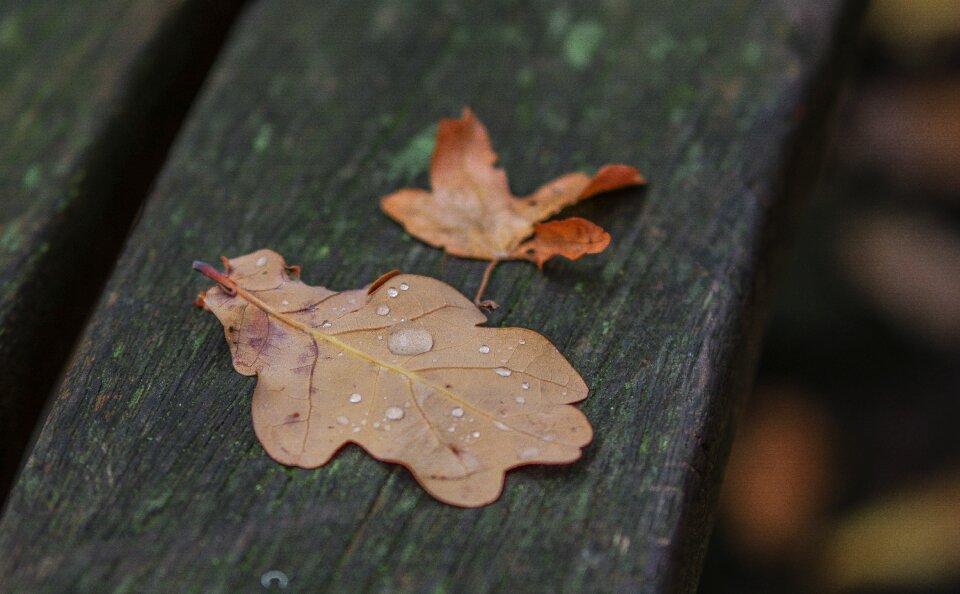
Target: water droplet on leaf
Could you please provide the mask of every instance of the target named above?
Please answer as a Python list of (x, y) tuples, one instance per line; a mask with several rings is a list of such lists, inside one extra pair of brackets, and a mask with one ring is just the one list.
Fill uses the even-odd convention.
[(399, 327), (389, 335), (388, 344), (388, 348), (392, 354), (406, 356), (422, 354), (431, 350), (433, 346), (433, 337), (428, 331), (422, 328), (414, 327)]
[(519, 458), (523, 460), (528, 460), (536, 457), (540, 453), (538, 449), (534, 447), (530, 447), (522, 450), (518, 453)]

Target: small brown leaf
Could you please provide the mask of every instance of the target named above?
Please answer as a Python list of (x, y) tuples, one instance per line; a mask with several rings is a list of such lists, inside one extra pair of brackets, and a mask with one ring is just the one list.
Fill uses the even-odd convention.
[[(635, 168), (624, 165), (607, 165), (591, 178), (581, 173), (566, 174), (547, 183), (529, 197), (517, 200), (510, 192), (505, 171), (494, 167), (497, 157), (491, 147), (487, 131), (466, 107), (460, 120), (445, 119), (440, 122), (430, 168), (431, 192), (417, 189), (404, 189), (383, 198), (380, 204), (385, 213), (397, 221), (412, 235), (455, 256), (492, 261), (529, 258), (538, 264), (555, 255), (580, 257), (584, 253), (597, 253), (607, 246), (594, 242), (592, 251), (582, 251), (583, 245), (575, 243), (568, 247), (562, 246), (566, 236), (556, 233), (550, 235), (551, 249), (537, 248), (538, 259), (530, 258), (526, 251), (518, 249), (523, 241), (534, 233), (534, 225), (567, 207), (596, 194), (646, 182)], [(567, 237), (576, 240), (580, 235), (576, 233)]]
[(259, 376), (252, 403), (254, 430), (269, 455), (282, 464), (311, 468), (323, 465), (346, 443), (356, 443), (377, 459), (403, 464), (432, 496), (453, 506), (476, 507), (495, 501), (501, 492), (506, 469), (528, 464), (561, 464), (576, 461), (593, 434), (585, 415), (569, 404), (585, 399), (588, 389), (578, 374), (546, 338), (527, 329), (477, 327), (487, 318), (454, 288), (428, 277), (389, 273), (368, 288), (339, 292), (309, 286), (291, 277), (282, 256), (266, 249), (228, 261), (224, 274), (201, 262), (193, 266), (219, 284), (206, 291), (201, 301), (222, 321), (235, 368), (241, 374)]
[(538, 224), (534, 226), (534, 237), (520, 245), (516, 251), (515, 257), (527, 259), (535, 263), (541, 268), (544, 261), (556, 255), (560, 255), (572, 260), (578, 259), (584, 255), (602, 252), (610, 243), (610, 235), (597, 225), (584, 219), (575, 217), (567, 219)]

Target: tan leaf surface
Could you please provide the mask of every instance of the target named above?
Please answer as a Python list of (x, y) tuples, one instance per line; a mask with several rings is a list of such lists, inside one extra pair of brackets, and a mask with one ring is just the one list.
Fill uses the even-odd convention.
[(430, 494), (446, 503), (468, 507), (482, 506), (498, 499), (507, 469), (527, 464), (560, 464), (576, 461), (593, 434), (585, 415), (569, 404), (587, 397), (586, 384), (553, 345), (542, 336), (527, 329), (477, 327), (487, 320), (477, 307), (453, 288), (435, 279), (414, 275), (385, 275), (368, 289), (336, 292), (303, 284), (275, 251), (262, 250), (228, 261), (224, 275), (202, 262), (193, 266), (219, 283), (201, 295), (201, 302), (221, 320), (237, 372), (259, 377), (252, 401), (253, 428), (268, 454), (282, 464), (311, 468), (325, 464), (345, 443), (356, 443), (377, 459), (404, 465)]
[[(518, 200), (510, 192), (505, 171), (494, 166), (498, 156), (492, 150), (487, 131), (469, 109), (464, 109), (462, 119), (441, 119), (430, 167), (431, 192), (417, 189), (404, 189), (383, 198), (380, 204), (385, 213), (400, 223), (412, 235), (455, 256), (485, 260), (529, 259), (525, 252), (517, 249), (521, 242), (533, 234), (535, 224), (555, 214), (564, 208), (596, 194), (628, 186), (643, 184), (645, 180), (635, 168), (624, 165), (607, 165), (592, 177), (579, 173), (566, 174), (549, 182), (528, 197)], [(554, 251), (539, 250), (536, 261), (542, 261), (555, 255), (569, 256), (572, 251), (560, 243), (553, 243)]]

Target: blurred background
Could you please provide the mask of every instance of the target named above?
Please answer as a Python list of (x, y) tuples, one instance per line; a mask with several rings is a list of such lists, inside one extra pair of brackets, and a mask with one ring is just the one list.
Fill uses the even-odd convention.
[(780, 272), (756, 387), (739, 421), (713, 538), (699, 591), (704, 594), (720, 592), (815, 592), (960, 593), (960, 0), (876, 0), (872, 5), (857, 66), (845, 93), (823, 179), (806, 208), (788, 266)]

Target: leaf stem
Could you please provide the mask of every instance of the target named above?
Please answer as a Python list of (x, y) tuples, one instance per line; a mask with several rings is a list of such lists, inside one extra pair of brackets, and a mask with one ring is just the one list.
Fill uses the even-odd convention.
[(490, 278), (493, 269), (499, 261), (498, 259), (492, 259), (485, 269), (482, 278), (481, 283), (476, 294), (474, 301), (475, 304), (482, 307), (489, 307), (494, 310), (497, 307), (496, 303), (492, 301), (481, 301), (481, 298)]
[[(236, 283), (224, 274), (219, 272), (209, 264), (201, 261), (194, 261), (192, 267), (205, 276), (213, 280), (219, 284), (221, 288), (226, 294), (231, 296), (236, 295), (237, 289)], [(227, 273), (229, 275), (229, 267)]]

